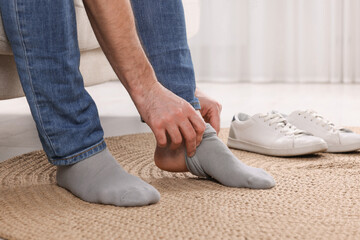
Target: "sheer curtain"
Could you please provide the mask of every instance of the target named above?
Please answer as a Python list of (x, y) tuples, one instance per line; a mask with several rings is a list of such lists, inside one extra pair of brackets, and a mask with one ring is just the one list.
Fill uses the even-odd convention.
[(360, 0), (220, 0), (200, 0), (200, 27), (197, 34), (189, 40), (198, 81), (219, 82), (288, 82), (292, 83), (303, 82), (338, 83), (360, 83)]

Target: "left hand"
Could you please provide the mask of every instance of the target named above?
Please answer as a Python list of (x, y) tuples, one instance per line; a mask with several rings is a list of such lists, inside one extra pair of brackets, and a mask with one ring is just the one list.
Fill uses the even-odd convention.
[(210, 124), (216, 131), (218, 135), (220, 131), (220, 116), (222, 109), (222, 105), (217, 101), (211, 98), (196, 88), (195, 95), (199, 100), (200, 102), (201, 108), (200, 112), (205, 121), (205, 122), (210, 123)]

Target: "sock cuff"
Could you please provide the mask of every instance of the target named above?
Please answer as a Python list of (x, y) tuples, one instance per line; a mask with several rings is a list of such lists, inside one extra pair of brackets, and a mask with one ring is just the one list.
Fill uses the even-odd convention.
[(217, 134), (215, 129), (208, 123), (206, 123), (206, 127), (203, 135), (203, 139), (204, 137), (208, 137), (210, 135), (215, 135)]
[(197, 176), (204, 177), (208, 177), (208, 176), (204, 171), (201, 166), (197, 158), (196, 153), (195, 154), (193, 157), (188, 157), (186, 153), (185, 154), (185, 162), (188, 169), (191, 173)]

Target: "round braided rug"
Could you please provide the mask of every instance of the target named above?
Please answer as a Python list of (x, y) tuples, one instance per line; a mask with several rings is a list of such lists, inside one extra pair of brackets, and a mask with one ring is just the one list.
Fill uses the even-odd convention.
[[(360, 239), (360, 152), (344, 154), (317, 154), (305, 157), (289, 158), (276, 158), (237, 150), (233, 150), (236, 156), (247, 164), (263, 168), (275, 177), (278, 186), (270, 190), (260, 190), (240, 189), (224, 187), (213, 181), (199, 179), (190, 174), (174, 174), (159, 170), (153, 163), (153, 150), (156, 142), (152, 134), (138, 134), (107, 138), (108, 147), (115, 157), (127, 171), (140, 177), (157, 188), (163, 196), (158, 204), (144, 207), (127, 208), (87, 203), (75, 197), (70, 193), (55, 184), (55, 167), (49, 164), (43, 152), (37, 151), (10, 159), (0, 164), (0, 237), (7, 239)], [(229, 130), (224, 128), (219, 136), (225, 141)]]

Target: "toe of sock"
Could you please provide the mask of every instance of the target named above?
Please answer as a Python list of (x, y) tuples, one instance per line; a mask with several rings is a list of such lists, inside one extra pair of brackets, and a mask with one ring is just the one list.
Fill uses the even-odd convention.
[(274, 179), (271, 175), (267, 174), (265, 175), (267, 176), (255, 176), (249, 177), (247, 182), (249, 187), (249, 188), (258, 189), (269, 189), (275, 186), (276, 184)]
[(104, 204), (108, 204), (123, 207), (129, 207), (144, 206), (157, 203), (160, 199), (160, 193), (153, 187), (151, 185), (147, 186), (132, 186), (125, 189), (108, 189), (104, 188), (98, 191), (96, 199), (84, 199), (85, 201)]
[(160, 199), (160, 194), (155, 188), (151, 186), (147, 186), (147, 187), (134, 188), (130, 189), (125, 193), (123, 195), (120, 200), (119, 205), (122, 206), (127, 206), (131, 207), (148, 205), (157, 203)]

